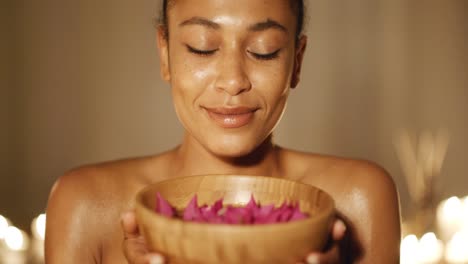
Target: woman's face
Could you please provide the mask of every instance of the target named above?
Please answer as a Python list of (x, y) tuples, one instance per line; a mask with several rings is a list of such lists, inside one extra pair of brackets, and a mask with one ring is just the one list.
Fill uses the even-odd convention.
[(288, 0), (176, 0), (168, 12), (168, 24), (169, 38), (167, 42), (159, 31), (159, 46), (161, 61), (161, 71), (163, 78), (171, 84), (174, 103), (177, 114), (188, 133), (189, 137), (209, 151), (217, 155), (227, 157), (238, 157), (249, 154), (268, 137), (281, 118), (286, 105), (289, 89), (296, 86), (306, 40), (302, 38), (297, 49), (295, 44), (296, 18)]

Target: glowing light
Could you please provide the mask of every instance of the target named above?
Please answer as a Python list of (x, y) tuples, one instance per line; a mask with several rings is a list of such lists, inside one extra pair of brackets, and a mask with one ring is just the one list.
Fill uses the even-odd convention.
[(441, 241), (437, 239), (436, 235), (432, 232), (431, 232), (424, 234), (419, 241), (419, 261), (422, 263), (437, 263), (442, 259), (443, 253), (443, 245)]
[(25, 250), (28, 246), (29, 241), (27, 236), (26, 233), (13, 226), (9, 226), (6, 231), (4, 240), (7, 247), (11, 250), (16, 251)]
[(1, 215), (0, 216), (0, 240), (3, 239), (4, 239), (6, 231), (10, 224), (9, 220)]
[(454, 197), (449, 198), (445, 203), (443, 207), (443, 213), (449, 217), (451, 218), (455, 218), (459, 216), (462, 205), (461, 200), (457, 197), (454, 196)]
[(468, 229), (468, 196), (465, 196), (463, 200), (463, 229)]
[(400, 264), (421, 264), (438, 263), (442, 259), (443, 253), (443, 245), (442, 241), (438, 240), (436, 236), (432, 231), (423, 235), (419, 241), (416, 236), (412, 234), (407, 236), (402, 240), (400, 248)]
[(456, 233), (448, 243), (446, 249), (445, 256), (445, 260), (449, 263), (468, 263), (468, 253), (467, 249), (468, 239), (468, 230), (464, 230), (466, 231), (461, 231)]
[(416, 263), (417, 259), (417, 254), (414, 253), (418, 251), (419, 244), (418, 246), (418, 240), (416, 236), (412, 234), (405, 236), (401, 243), (400, 248), (400, 252), (401, 264), (412, 264)]
[(31, 229), (34, 237), (35, 238), (39, 240), (44, 240), (45, 236), (46, 222), (46, 216), (45, 214), (41, 214), (33, 220), (31, 225)]
[(461, 200), (457, 197), (452, 197), (447, 200), (442, 202), (438, 207), (437, 214), (437, 221), (441, 237), (444, 241), (448, 241), (454, 234), (462, 228), (463, 222), (463, 204)]

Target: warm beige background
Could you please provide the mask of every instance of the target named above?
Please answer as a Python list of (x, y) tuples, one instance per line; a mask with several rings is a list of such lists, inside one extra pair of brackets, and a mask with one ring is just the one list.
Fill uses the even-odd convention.
[[(177, 144), (182, 133), (172, 108), (169, 89), (159, 78), (152, 20), (159, 7), (156, 0), (131, 0), (42, 0), (11, 0), (3, 6), (0, 15), (2, 34), (0, 45), (1, 63), (0, 124), (0, 214), (6, 215), (23, 228), (27, 228), (31, 218), (45, 209), (48, 191), (55, 179), (67, 169), (82, 164), (138, 155), (157, 153)], [(292, 92), (287, 112), (277, 132), (277, 139), (282, 145), (298, 149), (374, 160), (383, 165), (395, 178), (401, 193), (403, 207), (407, 216), (411, 207), (403, 177), (391, 140), (399, 128), (407, 128), (415, 134), (423, 129), (449, 128), (451, 135), (451, 144), (442, 172), (441, 197), (468, 195), (468, 169), (466, 165), (468, 125), (466, 114), (468, 110), (468, 1), (460, 0), (340, 0), (311, 0), (309, 4), (310, 23), (308, 27), (309, 43), (301, 86)]]

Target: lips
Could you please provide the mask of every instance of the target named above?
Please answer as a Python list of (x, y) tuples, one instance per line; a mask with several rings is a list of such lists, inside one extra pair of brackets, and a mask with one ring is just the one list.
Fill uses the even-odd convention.
[(246, 125), (251, 122), (254, 116), (255, 111), (259, 108), (244, 107), (224, 108), (226, 107), (206, 108), (205, 106), (206, 113), (207, 112), (209, 117), (218, 125), (223, 128), (238, 128)]

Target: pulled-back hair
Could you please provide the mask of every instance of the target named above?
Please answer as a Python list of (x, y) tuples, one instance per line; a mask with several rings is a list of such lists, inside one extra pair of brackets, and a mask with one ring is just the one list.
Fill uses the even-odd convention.
[[(296, 23), (297, 26), (295, 36), (297, 43), (304, 29), (305, 19), (304, 20), (305, 15), (305, 11), (304, 0), (290, 0), (290, 5), (297, 18)], [(168, 29), (168, 19), (167, 14), (169, 9), (175, 0), (163, 0), (161, 11), (161, 14), (159, 18), (159, 26), (163, 27), (166, 39), (167, 39), (169, 34)]]

